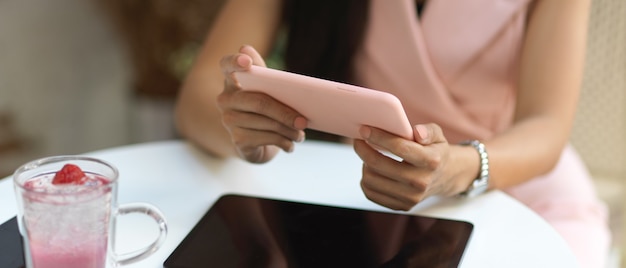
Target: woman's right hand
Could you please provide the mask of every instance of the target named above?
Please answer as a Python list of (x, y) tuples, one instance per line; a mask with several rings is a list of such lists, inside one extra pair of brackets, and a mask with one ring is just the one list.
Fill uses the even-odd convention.
[(265, 67), (265, 62), (257, 51), (252, 46), (243, 46), (237, 54), (230, 55), (223, 57), (220, 63), (225, 80), (223, 91), (218, 95), (217, 104), (222, 116), (222, 123), (229, 133), (233, 144), (242, 159), (255, 163), (263, 163), (272, 159), (281, 149), (287, 152), (294, 151), (294, 142), (301, 142), (305, 139), (304, 130), (307, 125), (307, 120), (301, 114), (266, 94), (262, 93), (242, 90), (234, 75), (234, 71), (247, 71), (252, 64)]

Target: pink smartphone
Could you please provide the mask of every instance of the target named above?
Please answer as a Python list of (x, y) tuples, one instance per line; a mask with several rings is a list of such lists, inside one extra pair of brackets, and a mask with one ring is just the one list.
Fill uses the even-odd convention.
[(309, 120), (308, 128), (356, 139), (361, 139), (358, 131), (360, 126), (366, 125), (382, 129), (391, 133), (409, 140), (414, 140), (412, 127), (398, 98), (389, 93), (357, 86), (297, 74), (253, 65), (249, 71), (234, 73), (243, 90), (247, 90), (263, 92), (297, 111)]

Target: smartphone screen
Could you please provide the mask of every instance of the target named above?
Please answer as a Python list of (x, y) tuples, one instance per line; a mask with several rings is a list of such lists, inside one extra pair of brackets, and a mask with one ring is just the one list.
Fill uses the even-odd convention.
[(406, 214), (379, 212), (237, 195), (225, 195), (219, 199), (203, 217), (163, 264), (165, 268), (224, 267), (458, 267), (473, 228), (472, 224), (467, 222)]

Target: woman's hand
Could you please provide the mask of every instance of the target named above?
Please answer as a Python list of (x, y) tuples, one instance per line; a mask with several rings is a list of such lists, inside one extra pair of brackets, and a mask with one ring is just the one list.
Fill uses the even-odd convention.
[[(449, 195), (458, 190), (452, 174), (446, 169), (451, 157), (451, 149), (439, 126), (431, 124), (415, 126), (414, 131), (417, 142), (404, 139), (376, 128), (364, 126), (360, 129), (360, 133), (364, 140), (354, 140), (354, 148), (356, 152), (363, 161), (361, 188), (368, 199), (383, 206), (396, 210), (408, 210), (428, 196), (437, 195)], [(379, 148), (389, 152), (402, 159), (400, 162), (380, 152), (374, 148)]]
[(248, 70), (252, 64), (265, 66), (264, 60), (255, 49), (249, 46), (243, 46), (239, 51), (239, 53), (223, 57), (220, 63), (225, 80), (223, 91), (218, 95), (217, 104), (222, 116), (223, 124), (229, 133), (232, 141), (240, 157), (250, 162), (261, 163), (269, 161), (278, 153), (279, 149), (289, 152), (293, 151), (294, 141), (299, 142), (304, 140), (304, 130), (307, 124), (307, 120), (297, 112), (266, 94), (241, 90), (239, 85), (234, 76), (233, 72)]

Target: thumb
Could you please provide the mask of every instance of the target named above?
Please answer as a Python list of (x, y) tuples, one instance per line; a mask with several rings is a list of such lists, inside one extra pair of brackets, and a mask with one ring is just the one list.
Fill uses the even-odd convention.
[(260, 54), (252, 46), (248, 45), (243, 45), (239, 50), (240, 53), (246, 54), (251, 57), (252, 61), (253, 64), (256, 65), (266, 67), (266, 64), (264, 60)]
[(438, 125), (430, 123), (432, 124), (419, 124), (414, 126), (414, 135), (417, 142), (423, 145), (427, 145), (435, 143), (446, 142), (446, 139), (441, 129)]

